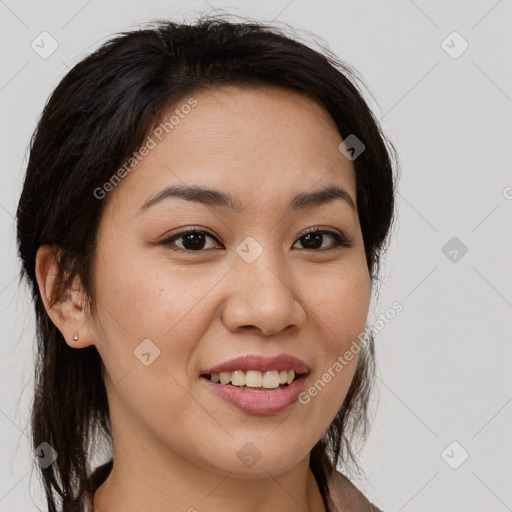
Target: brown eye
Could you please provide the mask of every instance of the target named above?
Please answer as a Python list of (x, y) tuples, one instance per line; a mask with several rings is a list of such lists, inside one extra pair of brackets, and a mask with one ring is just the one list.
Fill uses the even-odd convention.
[[(161, 244), (169, 247), (173, 250), (178, 250), (194, 252), (203, 252), (208, 238), (215, 240), (212, 236), (205, 231), (190, 229), (176, 234), (162, 241)], [(175, 245), (175, 241), (181, 239), (182, 247), (178, 245), (178, 249), (169, 246)]]
[[(303, 248), (307, 250), (328, 250), (343, 246), (344, 247), (350, 247), (351, 245), (347, 239), (335, 232), (327, 230), (321, 230), (317, 228), (314, 228), (299, 238), (299, 240), (303, 240)], [(334, 243), (326, 247), (322, 247), (323, 240), (326, 235), (330, 236), (334, 241)]]
[[(218, 244), (219, 243), (214, 236), (203, 230), (193, 229), (187, 229), (171, 236), (162, 241), (160, 244), (170, 248), (172, 250), (186, 252), (203, 252), (216, 248), (211, 246), (207, 248), (208, 239), (213, 240)], [(329, 230), (321, 230), (318, 228), (313, 228), (298, 239), (302, 241), (303, 249), (315, 251), (323, 251), (333, 249), (340, 247), (350, 247), (351, 245), (349, 241), (337, 233)], [(329, 246), (323, 246), (324, 241), (326, 236), (330, 237), (335, 241)], [(178, 240), (182, 245), (177, 245)]]

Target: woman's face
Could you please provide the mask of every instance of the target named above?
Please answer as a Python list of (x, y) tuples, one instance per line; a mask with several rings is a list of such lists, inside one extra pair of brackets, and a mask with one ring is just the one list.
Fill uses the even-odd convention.
[[(90, 326), (105, 367), (114, 440), (132, 451), (191, 462), (204, 468), (245, 474), (281, 473), (304, 459), (332, 422), (346, 395), (357, 365), (357, 350), (350, 362), (343, 357), (364, 330), (370, 299), (370, 282), (357, 212), (354, 168), (338, 148), (341, 138), (328, 114), (308, 97), (267, 87), (256, 89), (228, 87), (202, 92), (172, 108), (164, 122), (177, 110), (180, 114), (159, 135), (138, 165), (109, 193), (99, 229), (94, 265), (95, 311)], [(221, 364), (246, 355), (268, 358), (283, 354), (303, 360), (308, 371), (294, 395), (289, 391), (235, 390), (231, 384), (215, 383), (203, 375)], [(189, 195), (189, 199), (161, 193), (170, 187), (200, 187), (233, 197), (237, 210), (212, 195)], [(341, 189), (347, 196), (320, 201), (295, 200), (330, 187)], [(259, 382), (258, 365), (249, 360), (251, 386)], [(289, 367), (282, 361), (268, 366), (279, 370)], [(276, 373), (261, 376), (270, 386)], [(337, 245), (337, 235), (348, 240), (350, 245)], [(177, 236), (181, 231), (195, 229), (196, 234)], [(310, 227), (325, 232), (308, 235)], [(316, 392), (307, 391), (317, 383)]]

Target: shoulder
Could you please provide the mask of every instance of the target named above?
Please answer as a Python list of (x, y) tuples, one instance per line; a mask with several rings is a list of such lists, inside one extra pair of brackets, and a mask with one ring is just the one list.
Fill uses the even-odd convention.
[(379, 508), (372, 504), (352, 482), (343, 474), (335, 470), (327, 479), (330, 494), (332, 502), (331, 506), (335, 506), (333, 512), (382, 512)]

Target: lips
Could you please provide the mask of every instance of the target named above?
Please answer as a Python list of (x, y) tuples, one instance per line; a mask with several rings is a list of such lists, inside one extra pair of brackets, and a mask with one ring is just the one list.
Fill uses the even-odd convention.
[(244, 355), (217, 365), (201, 372), (201, 375), (211, 375), (212, 373), (233, 372), (239, 370), (246, 372), (250, 370), (254, 370), (264, 372), (274, 370), (292, 370), (299, 374), (304, 374), (309, 373), (310, 369), (306, 362), (293, 356), (286, 354), (281, 354), (270, 358), (256, 355)]

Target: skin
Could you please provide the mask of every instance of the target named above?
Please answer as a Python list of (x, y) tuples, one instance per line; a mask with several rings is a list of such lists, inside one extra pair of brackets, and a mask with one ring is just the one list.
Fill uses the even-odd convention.
[[(335, 185), (345, 189), (356, 203), (354, 165), (337, 149), (342, 139), (328, 113), (308, 97), (275, 88), (246, 88), (229, 86), (194, 94), (198, 104), (109, 194), (99, 228), (93, 274), (96, 292), (93, 312), (88, 315), (79, 281), (50, 308), (49, 299), (56, 287), (56, 266), (47, 245), (39, 249), (36, 266), (38, 281), (49, 314), (69, 345), (77, 349), (95, 344), (104, 362), (114, 442), (114, 470), (93, 497), (96, 512), (175, 511), (325, 511), (319, 490), (309, 466), (309, 453), (331, 424), (349, 388), (357, 363), (357, 355), (307, 404), (296, 403), (282, 412), (265, 416), (243, 412), (217, 397), (199, 377), (202, 370), (246, 353), (270, 356), (286, 352), (306, 361), (311, 369), (306, 390), (345, 352), (364, 329), (370, 301), (370, 283), (357, 211), (341, 200), (285, 214), (284, 206), (293, 195)], [(136, 214), (145, 201), (171, 184), (199, 184), (230, 193), (245, 206), (240, 213), (178, 199), (168, 199)], [(194, 252), (184, 238), (175, 239), (172, 246), (157, 243), (192, 225), (208, 232), (203, 248)], [(306, 229), (317, 227), (345, 235), (351, 247), (336, 247), (330, 234), (324, 234), (313, 249), (307, 249)], [(160, 349), (160, 356), (146, 367), (133, 353), (143, 339), (150, 339)], [(248, 235), (254, 238), (264, 251), (253, 263), (247, 263), (235, 250)], [(236, 453), (249, 442), (256, 446), (262, 458), (250, 468), (242, 464)], [(80, 340), (72, 341), (76, 330)]]

